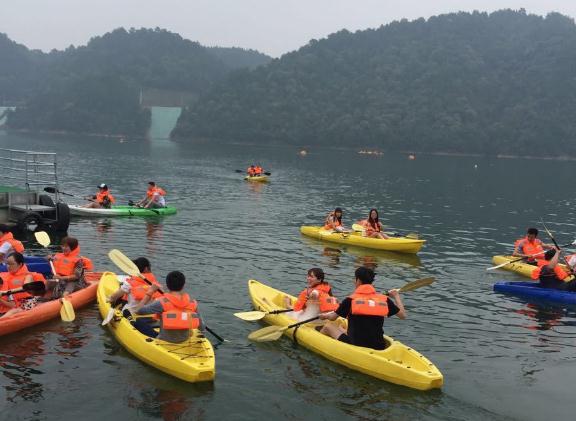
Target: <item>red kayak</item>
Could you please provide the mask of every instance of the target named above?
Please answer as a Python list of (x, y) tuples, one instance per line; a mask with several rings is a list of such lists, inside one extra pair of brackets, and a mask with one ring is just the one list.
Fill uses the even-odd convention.
[[(20, 312), (6, 318), (0, 318), (0, 336), (12, 333), (47, 321), (55, 318), (59, 318), (61, 305), (60, 300), (52, 300), (38, 305), (31, 310)], [(75, 310), (82, 307), (95, 300), (98, 283), (102, 274), (99, 272), (88, 272), (85, 277), (88, 286), (67, 296), (67, 298), (72, 304)]]

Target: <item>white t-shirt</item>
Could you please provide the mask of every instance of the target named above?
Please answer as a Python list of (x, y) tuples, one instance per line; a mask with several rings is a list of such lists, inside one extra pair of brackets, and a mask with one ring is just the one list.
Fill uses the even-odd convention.
[(121, 281), (120, 288), (124, 293), (126, 293), (128, 298), (127, 303), (123, 308), (122, 310), (126, 309), (130, 309), (134, 307), (138, 302), (139, 301), (135, 300), (131, 292), (132, 285), (128, 282), (129, 276), (123, 275), (117, 275), (118, 279)]
[(166, 205), (165, 198), (160, 193), (156, 192), (153, 195), (153, 201), (160, 206), (165, 207)]

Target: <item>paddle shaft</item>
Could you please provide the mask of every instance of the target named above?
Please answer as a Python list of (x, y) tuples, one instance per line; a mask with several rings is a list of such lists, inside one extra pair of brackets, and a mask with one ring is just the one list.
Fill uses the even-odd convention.
[(95, 203), (99, 203), (96, 200), (77, 195), (72, 194), (60, 191), (60, 190), (54, 188), (48, 187), (47, 187), (43, 190), (49, 193), (56, 193), (56, 192), (60, 194), (72, 197), (80, 198), (81, 199), (90, 201)]
[[(560, 247), (552, 234), (548, 229), (542, 218), (541, 217), (541, 222), (544, 227), (545, 230), (557, 249), (560, 251), (563, 247)], [(564, 260), (568, 269), (571, 274), (575, 274), (566, 257), (567, 256), (563, 256), (563, 260)], [(566, 247), (568, 246), (563, 246)]]
[(281, 330), (286, 330), (302, 325), (318, 319), (319, 319), (319, 316), (315, 316), (317, 317), (310, 318), (303, 321), (298, 322), (285, 327)]
[(44, 286), (44, 283), (41, 281), (34, 281), (32, 282), (23, 284), (22, 287), (4, 291), (0, 291), (0, 295), (5, 296), (3, 295), (8, 295), (16, 293), (25, 292), (37, 292), (41, 291), (40, 285)]
[(136, 208), (141, 209), (147, 210), (153, 212), (158, 215), (160, 215), (160, 213), (158, 210), (150, 208), (143, 207), (135, 203), (131, 200), (129, 200), (128, 205)]

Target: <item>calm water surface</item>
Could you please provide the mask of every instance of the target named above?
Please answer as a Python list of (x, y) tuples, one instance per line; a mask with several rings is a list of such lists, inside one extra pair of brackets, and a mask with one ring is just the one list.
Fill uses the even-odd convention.
[[(0, 146), (59, 153), (61, 191), (81, 195), (93, 193), (97, 184), (107, 182), (121, 203), (141, 198), (149, 180), (155, 180), (169, 192), (169, 202), (179, 208), (178, 215), (162, 218), (74, 219), (68, 232), (80, 239), (83, 253), (93, 258), (99, 270), (115, 270), (105, 254), (114, 247), (133, 257), (149, 256), (155, 273), (163, 278), (169, 270), (182, 270), (209, 326), (231, 341), (217, 348), (217, 375), (214, 384), (187, 384), (146, 366), (129, 355), (101, 325), (96, 305), (77, 312), (75, 323), (52, 322), (0, 339), (0, 395), (2, 418), (34, 420), (65, 419), (199, 419), (203, 420), (310, 419), (539, 420), (552, 414), (560, 419), (573, 419), (576, 408), (574, 400), (576, 309), (529, 302), (491, 292), (494, 281), (519, 279), (508, 272), (486, 272), (492, 255), (510, 251), (512, 242), (543, 216), (562, 244), (574, 238), (573, 162), (563, 162), (420, 156), (413, 162), (400, 155), (366, 156), (344, 151), (311, 150), (306, 158), (289, 148), (192, 145), (180, 145), (165, 141), (140, 142), (87, 138), (9, 135), (0, 132)], [(246, 323), (232, 316), (233, 312), (250, 309), (246, 280), (254, 278), (295, 294), (304, 287), (306, 270), (314, 265), (324, 267), (339, 297), (351, 293), (354, 268), (365, 264), (377, 268), (377, 286), (385, 290), (428, 275), (437, 277), (435, 285), (403, 296), (410, 317), (404, 321), (394, 318), (385, 323), (386, 332), (428, 356), (446, 376), (443, 390), (420, 392), (382, 382), (334, 364), (284, 339), (269, 344), (251, 344), (245, 336), (262, 325)], [(303, 238), (298, 231), (301, 224), (319, 224), (327, 212), (336, 206), (344, 207), (346, 223), (362, 218), (372, 206), (380, 209), (384, 224), (400, 232), (418, 231), (428, 242), (418, 257), (340, 247)], [(246, 184), (235, 171), (256, 160), (274, 173), (269, 185)]]

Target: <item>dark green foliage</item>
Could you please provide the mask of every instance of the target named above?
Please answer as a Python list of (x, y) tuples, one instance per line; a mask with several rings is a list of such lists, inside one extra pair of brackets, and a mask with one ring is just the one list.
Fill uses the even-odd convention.
[(238, 48), (234, 47), (233, 48), (215, 47), (209, 47), (209, 52), (219, 58), (225, 65), (231, 69), (236, 69), (245, 68), (252, 69), (259, 66), (267, 64), (272, 60), (272, 58), (255, 50)]
[[(202, 93), (214, 83), (222, 80), (230, 70), (213, 52), (197, 43), (182, 39), (179, 35), (158, 28), (134, 30), (117, 29), (103, 36), (93, 38), (86, 46), (70, 47), (64, 51), (54, 51), (49, 54), (40, 54), (43, 67), (34, 66), (35, 54), (20, 46), (0, 37), (0, 58), (9, 63), (10, 73), (0, 65), (0, 100), (3, 96), (26, 105), (9, 114), (9, 128), (144, 136), (150, 125), (150, 112), (140, 108), (140, 88), (153, 88), (187, 93), (191, 96)], [(11, 96), (1, 93), (4, 85), (10, 87), (11, 82), (14, 86), (13, 92), (6, 90)], [(33, 79), (37, 81), (28, 90), (20, 85)], [(15, 84), (19, 76), (31, 74)], [(247, 52), (251, 57), (254, 52)]]
[(444, 15), (424, 20), (395, 22), (377, 29), (356, 32), (340, 31), (321, 41), (314, 40), (299, 50), (254, 70), (237, 71), (225, 83), (215, 87), (182, 115), (172, 137), (183, 139), (197, 137), (255, 142), (276, 142), (299, 145), (369, 146), (390, 150), (440, 151), (495, 154), (550, 155), (576, 154), (576, 27), (571, 19), (555, 13), (544, 17), (507, 10), (493, 13), (461, 13)]

